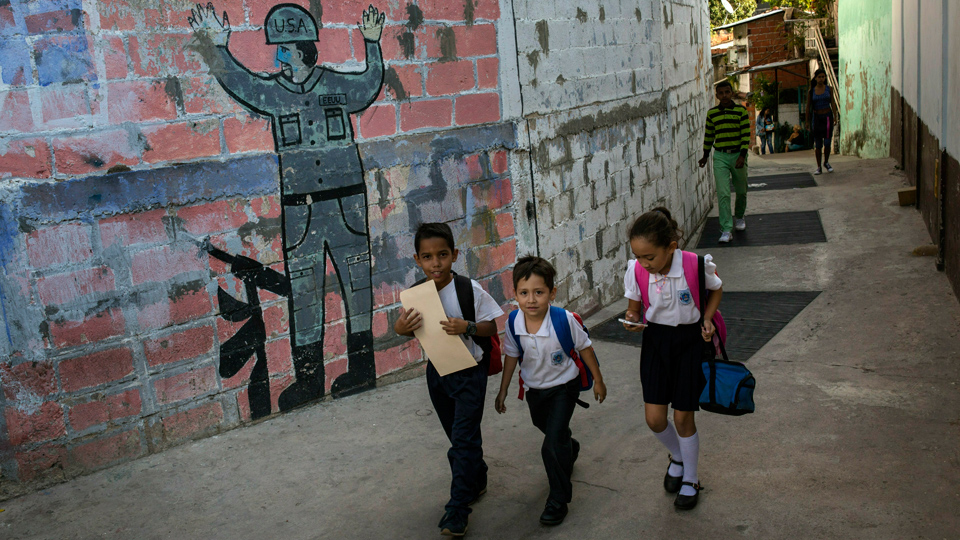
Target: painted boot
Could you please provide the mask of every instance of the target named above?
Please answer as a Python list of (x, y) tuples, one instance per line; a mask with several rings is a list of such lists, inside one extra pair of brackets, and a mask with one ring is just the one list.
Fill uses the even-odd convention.
[(286, 411), (308, 402), (322, 398), (325, 391), (325, 380), (323, 358), (323, 341), (302, 346), (294, 346), (292, 350), (292, 358), (296, 380), (293, 384), (288, 387), (280, 394), (278, 402), (280, 411)]
[(376, 372), (373, 345), (373, 334), (371, 330), (348, 334), (347, 341), (348, 371), (336, 378), (331, 388), (331, 392), (334, 398), (342, 397), (370, 389), (375, 386)]

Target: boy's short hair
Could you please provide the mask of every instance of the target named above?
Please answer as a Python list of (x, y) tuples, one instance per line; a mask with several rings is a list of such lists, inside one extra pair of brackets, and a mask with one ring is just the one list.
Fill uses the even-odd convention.
[(528, 255), (519, 259), (513, 270), (513, 281), (514, 289), (516, 289), (521, 279), (529, 279), (531, 275), (536, 275), (541, 277), (549, 289), (553, 289), (556, 275), (556, 271), (552, 264), (545, 259), (536, 256)]
[(731, 83), (727, 80), (723, 80), (715, 85), (715, 92), (724, 87), (730, 88), (733, 92), (733, 88)]
[(415, 252), (419, 255), (421, 240), (433, 238), (441, 238), (446, 241), (451, 251), (456, 249), (453, 232), (447, 223), (423, 223), (418, 228), (414, 238), (415, 248)]

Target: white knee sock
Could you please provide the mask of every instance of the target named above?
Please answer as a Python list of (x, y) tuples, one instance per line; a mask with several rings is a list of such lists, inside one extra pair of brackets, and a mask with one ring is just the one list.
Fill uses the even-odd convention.
[[(682, 452), (684, 465), (683, 472), (683, 482), (690, 482), (695, 484), (699, 484), (698, 475), (699, 439), (699, 434), (696, 433), (690, 437), (678, 437), (679, 445)], [(679, 494), (689, 496), (696, 494), (696, 490), (690, 486), (683, 486)]]
[[(674, 426), (668, 420), (666, 429), (659, 433), (654, 434), (672, 455), (674, 461), (683, 461), (683, 456), (677, 432)], [(683, 466), (677, 465), (671, 463), (668, 470), (668, 474), (675, 477), (680, 476), (684, 470)]]

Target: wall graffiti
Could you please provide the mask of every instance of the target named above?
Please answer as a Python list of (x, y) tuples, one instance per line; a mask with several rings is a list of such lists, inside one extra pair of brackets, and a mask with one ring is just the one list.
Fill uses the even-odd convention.
[[(385, 76), (380, 41), (386, 16), (371, 5), (363, 14), (359, 27), (365, 43), (366, 66), (363, 72), (341, 72), (317, 65), (318, 23), (308, 11), (295, 4), (280, 4), (269, 10), (264, 23), (267, 44), (277, 46), (276, 61), (281, 71), (266, 76), (254, 73), (239, 63), (229, 51), (230, 28), (226, 11), (219, 18), (212, 3), (192, 9), (189, 21), (196, 37), (196, 46), (214, 77), (230, 96), (250, 111), (270, 117), (280, 170), (283, 238), (286, 285), (272, 284), (287, 291), (295, 382), (278, 396), (281, 412), (325, 394), (323, 351), (327, 256), (331, 261), (346, 311), (348, 368), (331, 385), (331, 393), (336, 397), (373, 387), (376, 376), (373, 350), (371, 260), (367, 213), (367, 197), (360, 156), (349, 117), (366, 109), (378, 96)], [(221, 375), (226, 352), (231, 364), (257, 354), (257, 367), (266, 370), (255, 316), (248, 321), (249, 331), (235, 343), (225, 342), (221, 351)], [(269, 415), (269, 390), (263, 372), (259, 380), (251, 377), (251, 409), (255, 417)], [(257, 277), (248, 271), (238, 274), (248, 288), (257, 286)], [(253, 338), (249, 348), (235, 348)], [(259, 406), (254, 413), (254, 386)], [(254, 302), (245, 307), (256, 310)]]

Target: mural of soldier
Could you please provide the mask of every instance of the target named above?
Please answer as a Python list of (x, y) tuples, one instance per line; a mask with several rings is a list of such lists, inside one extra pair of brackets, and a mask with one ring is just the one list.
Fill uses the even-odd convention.
[(366, 66), (364, 72), (337, 72), (317, 65), (318, 24), (309, 12), (298, 5), (280, 4), (270, 10), (264, 23), (266, 43), (277, 47), (276, 60), (282, 70), (268, 75), (253, 73), (238, 62), (228, 49), (230, 30), (226, 11), (219, 19), (212, 3), (194, 8), (189, 19), (198, 43), (198, 48), (212, 74), (228, 94), (250, 111), (270, 118), (280, 169), (284, 256), (286, 273), (291, 286), (288, 298), (293, 363), (296, 379), (279, 397), (280, 411), (323, 396), (325, 385), (323, 353), (326, 257), (332, 261), (346, 310), (348, 371), (333, 382), (331, 390), (335, 397), (374, 386), (376, 376), (373, 347), (371, 263), (367, 211), (367, 198), (360, 157), (349, 116), (367, 108), (379, 94), (384, 72), (380, 41), (386, 17), (371, 5), (363, 14), (359, 27), (365, 42)]

